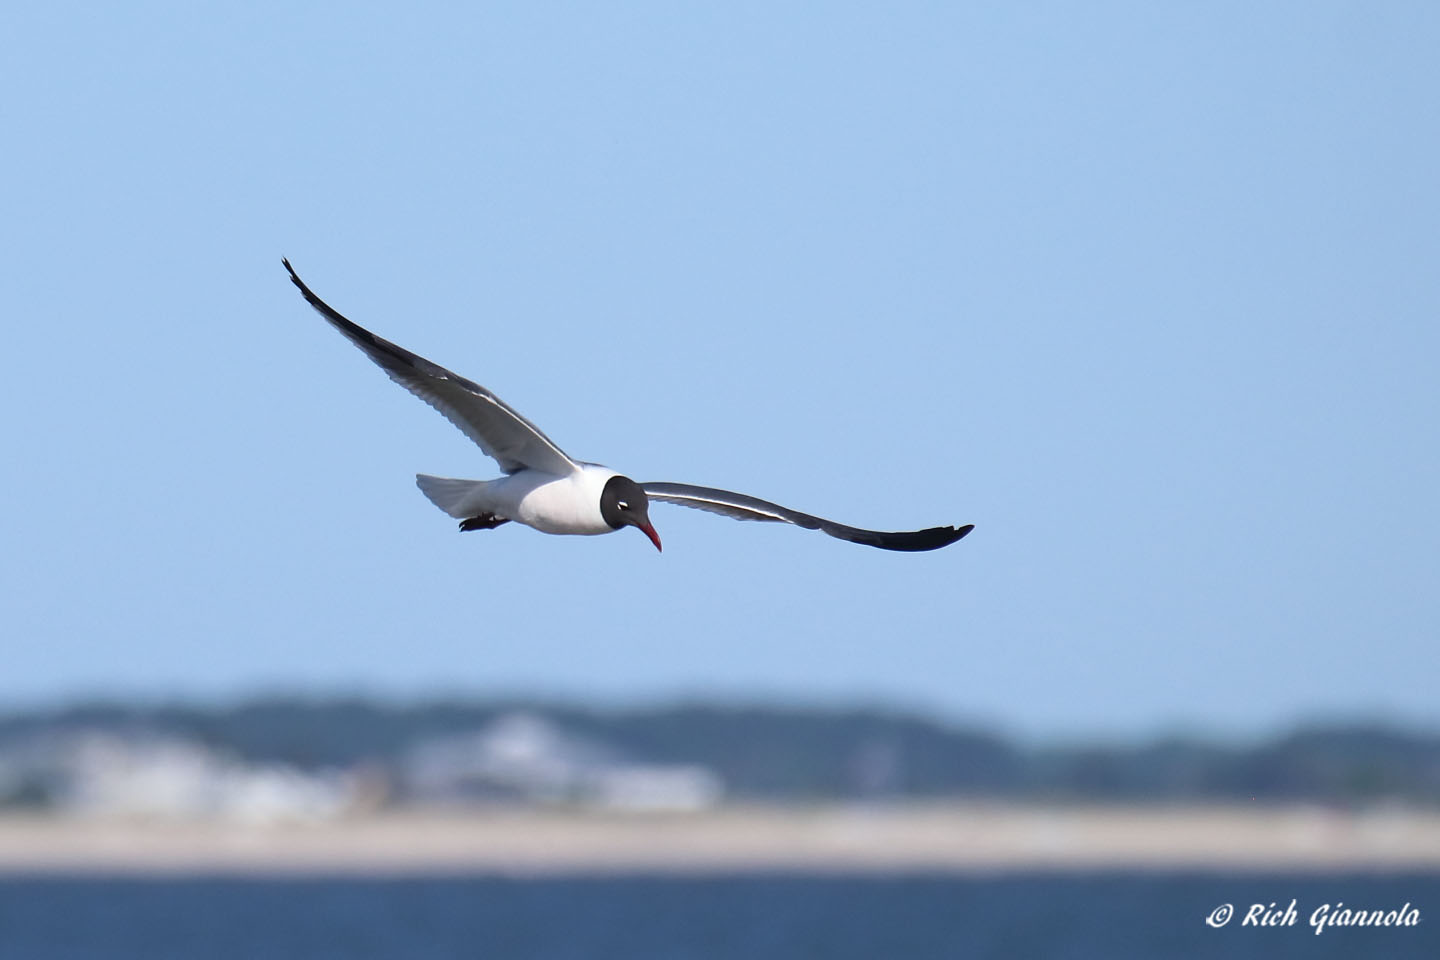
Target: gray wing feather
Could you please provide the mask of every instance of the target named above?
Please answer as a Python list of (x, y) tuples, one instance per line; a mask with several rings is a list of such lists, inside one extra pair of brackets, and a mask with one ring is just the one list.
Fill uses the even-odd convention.
[(534, 425), (485, 388), (373, 334), (343, 316), (314, 294), (296, 273), (287, 260), (282, 260), (294, 283), (310, 305), (398, 383), (437, 410), (499, 464), (507, 475), (528, 467), (564, 476), (580, 467)]
[(973, 529), (973, 524), (956, 527), (937, 527), (911, 532), (883, 532), (851, 527), (784, 507), (758, 498), (719, 489), (686, 484), (657, 482), (641, 484), (648, 499), (695, 508), (741, 520), (746, 520), (790, 523), (808, 529), (816, 529), (834, 537), (883, 549), (912, 552), (934, 550), (958, 541)]

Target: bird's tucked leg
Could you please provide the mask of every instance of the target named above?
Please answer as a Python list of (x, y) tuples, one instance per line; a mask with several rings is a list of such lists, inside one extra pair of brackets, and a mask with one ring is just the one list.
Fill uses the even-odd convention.
[(498, 518), (492, 513), (484, 513), (477, 516), (465, 519), (460, 522), (459, 528), (462, 532), (486, 529), (493, 529), (510, 521), (505, 518)]

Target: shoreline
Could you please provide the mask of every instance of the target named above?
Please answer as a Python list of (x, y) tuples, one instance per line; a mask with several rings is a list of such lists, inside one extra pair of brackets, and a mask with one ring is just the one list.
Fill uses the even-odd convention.
[(699, 813), (638, 814), (510, 809), (451, 812), (395, 811), (307, 822), (246, 823), (220, 820), (153, 820), (15, 814), (0, 816), (0, 875), (325, 875), (731, 873), (894, 873), (1135, 870), (1264, 871), (1440, 871), (1440, 811), (1407, 809), (1343, 811), (1314, 806), (1053, 807), (966, 803), (918, 806), (724, 807)]

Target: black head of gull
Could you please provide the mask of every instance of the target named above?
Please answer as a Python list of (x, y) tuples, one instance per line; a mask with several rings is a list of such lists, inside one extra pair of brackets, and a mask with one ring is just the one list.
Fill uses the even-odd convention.
[(626, 477), (616, 475), (607, 481), (600, 497), (600, 510), (605, 522), (613, 529), (618, 530), (627, 525), (636, 527), (646, 534), (659, 551), (662, 547), (661, 542), (648, 517), (648, 498), (639, 484)]

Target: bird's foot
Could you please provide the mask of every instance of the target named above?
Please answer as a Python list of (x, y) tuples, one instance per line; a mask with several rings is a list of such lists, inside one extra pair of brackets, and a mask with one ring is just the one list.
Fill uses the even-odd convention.
[(463, 532), (486, 529), (493, 529), (510, 521), (505, 518), (499, 518), (491, 513), (485, 513), (477, 516), (462, 520), (459, 525), (459, 530)]

